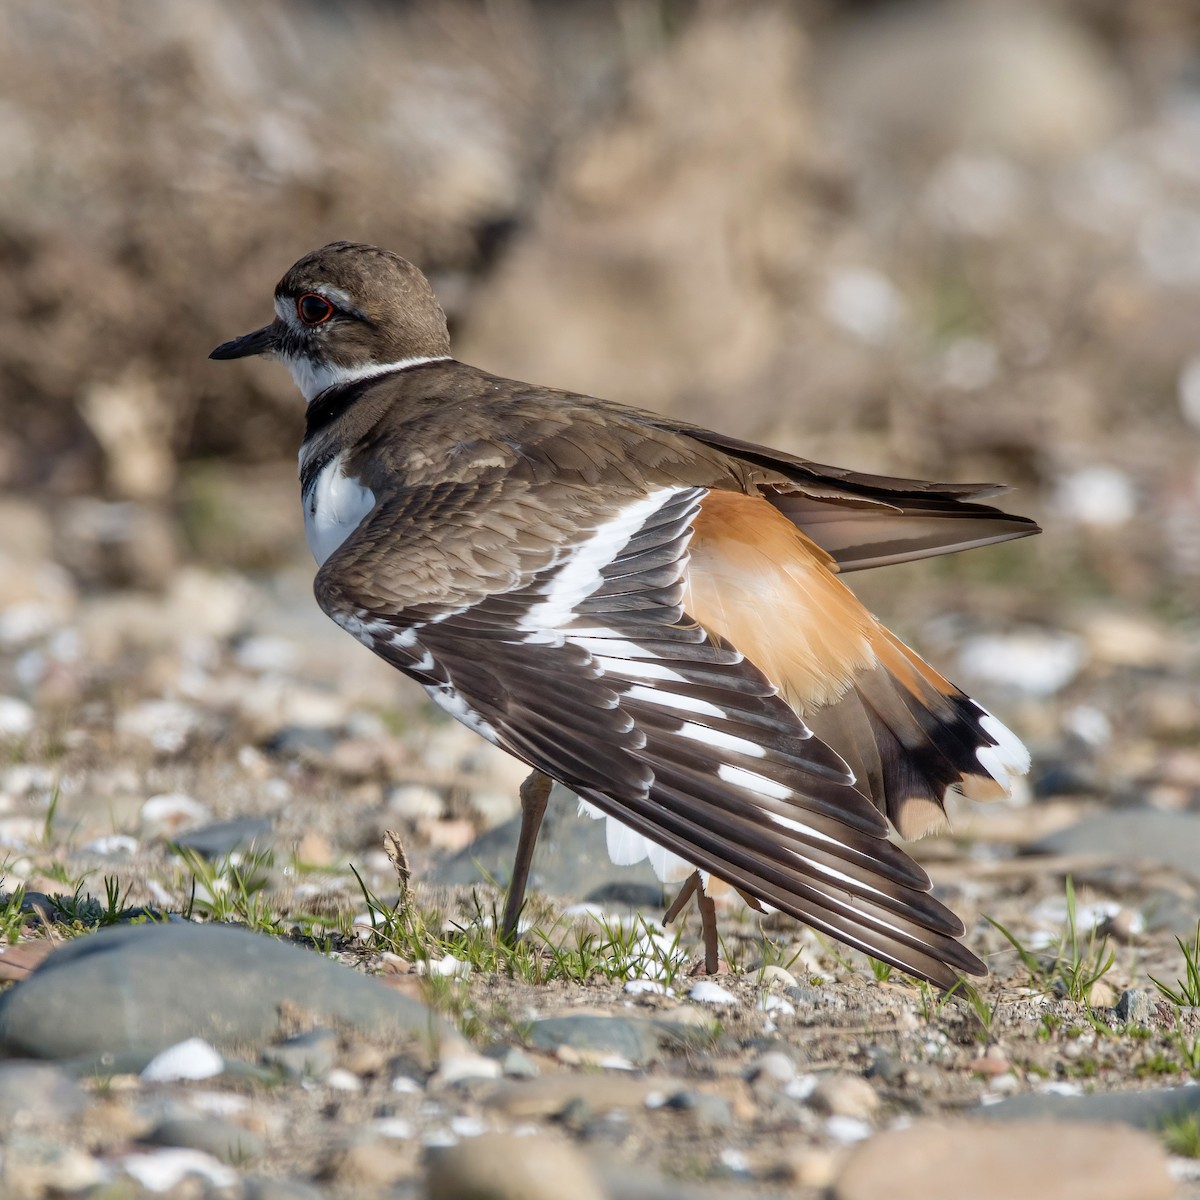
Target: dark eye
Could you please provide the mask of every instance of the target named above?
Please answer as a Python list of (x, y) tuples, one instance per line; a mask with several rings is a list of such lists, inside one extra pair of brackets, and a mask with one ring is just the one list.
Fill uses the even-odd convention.
[(301, 296), (297, 301), (297, 313), (301, 320), (307, 325), (318, 325), (330, 319), (335, 311), (333, 306), (328, 300), (321, 296), (313, 293), (308, 293)]

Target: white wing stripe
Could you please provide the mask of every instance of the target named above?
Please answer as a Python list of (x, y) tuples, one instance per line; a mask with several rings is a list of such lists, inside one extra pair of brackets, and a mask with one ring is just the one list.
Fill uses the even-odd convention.
[(659, 488), (624, 508), (613, 518), (597, 527), (586, 541), (576, 545), (560, 567), (547, 580), (544, 600), (530, 607), (519, 623), (519, 628), (527, 633), (562, 628), (575, 616), (575, 608), (603, 584), (602, 570), (614, 560), (650, 517), (674, 496), (687, 489)]

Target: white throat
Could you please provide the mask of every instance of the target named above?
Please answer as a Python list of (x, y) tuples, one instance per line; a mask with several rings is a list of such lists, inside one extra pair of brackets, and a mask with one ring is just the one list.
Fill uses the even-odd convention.
[(314, 362), (307, 356), (281, 356), (307, 403), (311, 403), (319, 394), (333, 386), (342, 386), (377, 376), (399, 371), (431, 362), (449, 361), (450, 355), (424, 357), (412, 357), (388, 363), (369, 362), (349, 367)]

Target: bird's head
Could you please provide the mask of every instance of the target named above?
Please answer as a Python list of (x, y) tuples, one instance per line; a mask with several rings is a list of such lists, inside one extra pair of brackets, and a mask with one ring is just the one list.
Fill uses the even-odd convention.
[(308, 402), (330, 387), (351, 382), (417, 362), (450, 356), (446, 318), (425, 276), (408, 261), (387, 250), (365, 244), (334, 242), (299, 259), (281, 279), (274, 293), (275, 321), (215, 348), (209, 358), (230, 359), (258, 355), (283, 361)]

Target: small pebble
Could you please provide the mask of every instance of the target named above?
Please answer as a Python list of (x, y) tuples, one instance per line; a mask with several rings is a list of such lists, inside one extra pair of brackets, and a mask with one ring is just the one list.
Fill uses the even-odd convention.
[(627, 994), (636, 995), (650, 994), (657, 995), (674, 995), (673, 991), (660, 981), (648, 979), (631, 979), (624, 984), (624, 990)]
[(1121, 994), (1115, 1005), (1115, 1013), (1118, 1019), (1125, 1022), (1136, 1022), (1145, 1023), (1151, 1021), (1157, 1013), (1156, 998), (1148, 991), (1137, 989), (1128, 989)]
[(798, 986), (798, 982), (793, 974), (782, 967), (775, 964), (770, 964), (762, 968), (761, 980), (764, 986), (768, 986), (774, 983), (778, 983), (785, 987), (793, 987)]
[(163, 1082), (207, 1079), (221, 1074), (226, 1066), (220, 1053), (209, 1043), (202, 1038), (190, 1038), (166, 1049), (153, 1057), (141, 1073), (141, 1079), (150, 1082)]
[(164, 837), (169, 838), (187, 828), (209, 821), (211, 817), (210, 810), (206, 806), (183, 793), (167, 793), (152, 796), (143, 804), (140, 814), (141, 831), (145, 837)]
[(34, 725), (34, 712), (30, 705), (16, 697), (0, 696), (0, 737), (17, 738), (25, 737), (32, 732)]
[(448, 1057), (444, 1055), (437, 1069), (429, 1081), (430, 1087), (444, 1087), (475, 1079), (496, 1079), (502, 1075), (502, 1065), (495, 1060), (479, 1054), (471, 1053), (462, 1053)]
[(411, 1122), (403, 1118), (397, 1117), (385, 1117), (375, 1120), (372, 1124), (372, 1129), (381, 1136), (401, 1140), (410, 1140), (415, 1137), (415, 1129)]
[(729, 1103), (723, 1097), (692, 1090), (685, 1090), (670, 1096), (667, 1101), (666, 1107), (690, 1113), (701, 1128), (727, 1128), (733, 1124), (733, 1116)]
[(781, 1051), (771, 1051), (761, 1056), (751, 1067), (748, 1076), (753, 1083), (768, 1083), (781, 1088), (792, 1082), (796, 1077), (796, 1067), (792, 1060)]
[(119, 1162), (120, 1169), (149, 1191), (159, 1193), (170, 1191), (190, 1176), (197, 1176), (218, 1188), (232, 1188), (237, 1182), (237, 1173), (230, 1167), (208, 1154), (195, 1150), (183, 1148), (164, 1148), (156, 1151), (126, 1155)]
[(508, 1049), (500, 1060), (503, 1073), (506, 1077), (519, 1078), (536, 1078), (540, 1073), (537, 1063), (527, 1054), (516, 1046)]
[(351, 1144), (332, 1153), (320, 1174), (353, 1196), (376, 1193), (392, 1185), (411, 1172), (412, 1164), (408, 1153), (389, 1140)]
[(811, 1098), (813, 1106), (832, 1115), (867, 1120), (877, 1113), (880, 1103), (878, 1095), (869, 1083), (861, 1077), (847, 1074), (833, 1074), (821, 1079), (814, 1090)]
[(689, 998), (697, 1002), (718, 1005), (732, 1005), (737, 1003), (737, 998), (729, 991), (711, 980), (700, 980), (692, 986), (689, 992)]
[(796, 1011), (794, 1004), (785, 997), (769, 993), (760, 995), (756, 1003), (756, 1011), (781, 1016), (787, 1016), (794, 1015)]
[(261, 1157), (265, 1149), (261, 1139), (243, 1127), (216, 1117), (176, 1118), (162, 1122), (140, 1140), (152, 1145), (181, 1148), (199, 1151), (227, 1164), (234, 1165), (248, 1162)]
[(832, 1115), (826, 1120), (824, 1128), (827, 1135), (836, 1142), (843, 1145), (847, 1145), (862, 1141), (870, 1137), (873, 1131), (870, 1123), (859, 1118), (845, 1115)]
[(261, 1053), (261, 1059), (265, 1065), (276, 1067), (292, 1078), (324, 1079), (334, 1068), (338, 1050), (338, 1038), (336, 1033), (329, 1029), (317, 1029), (292, 1037), (281, 1043), (265, 1047)]

